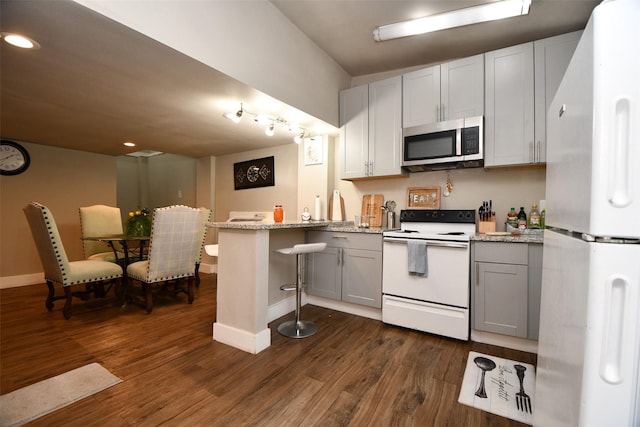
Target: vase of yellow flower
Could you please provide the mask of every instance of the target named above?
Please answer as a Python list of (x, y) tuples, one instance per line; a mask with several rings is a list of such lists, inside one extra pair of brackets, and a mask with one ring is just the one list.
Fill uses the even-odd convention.
[(146, 237), (150, 236), (151, 228), (151, 217), (149, 209), (143, 208), (138, 210), (129, 212), (129, 218), (126, 224), (126, 234), (131, 237)]

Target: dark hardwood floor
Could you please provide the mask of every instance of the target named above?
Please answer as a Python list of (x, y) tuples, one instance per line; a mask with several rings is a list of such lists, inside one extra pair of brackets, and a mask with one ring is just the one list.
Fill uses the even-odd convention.
[(536, 355), (477, 343), (467, 343), (385, 325), (380, 322), (311, 305), (303, 307), (303, 318), (315, 321), (321, 329), (315, 336), (299, 340), (281, 337), (275, 328), (284, 318), (272, 322), (272, 346), (258, 355), (252, 355), (211, 340), (216, 308), (216, 275), (201, 274), (202, 281), (191, 306), (184, 295), (154, 301), (154, 311), (149, 315), (139, 306), (116, 307), (105, 301), (74, 301), (71, 320), (63, 320), (60, 300), (50, 314), (45, 308), (46, 285), (0, 290), (0, 393), (3, 394), (93, 362), (99, 362), (124, 382), (32, 422), (32, 426), (302, 426), (517, 426), (522, 424), (457, 403), (468, 352), (471, 350), (535, 364)]

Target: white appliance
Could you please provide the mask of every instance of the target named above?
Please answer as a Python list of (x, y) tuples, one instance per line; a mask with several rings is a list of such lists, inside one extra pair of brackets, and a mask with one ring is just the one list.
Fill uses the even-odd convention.
[(403, 157), (402, 166), (411, 172), (470, 167), (483, 167), (483, 147), (484, 123), (483, 116), (478, 116), (446, 121), (442, 121), (403, 129)]
[(546, 224), (552, 228), (545, 230), (538, 360), (533, 425), (538, 426), (607, 426), (628, 427), (640, 425), (640, 53), (640, 0), (613, 0), (603, 2), (595, 8), (548, 112), (547, 135)]
[[(383, 284), (382, 319), (384, 323), (395, 325), (463, 340), (469, 340), (470, 258), (470, 238), (475, 232), (475, 212), (471, 210), (402, 210), (400, 216), (400, 230), (388, 231), (383, 232)], [(424, 262), (420, 270), (415, 270), (416, 247), (422, 250), (419, 261)]]

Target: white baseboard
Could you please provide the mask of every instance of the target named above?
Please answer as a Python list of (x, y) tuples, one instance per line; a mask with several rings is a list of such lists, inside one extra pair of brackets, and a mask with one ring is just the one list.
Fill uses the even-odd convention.
[[(295, 311), (296, 306), (296, 302), (295, 293), (293, 295), (272, 305), (269, 306), (267, 312), (268, 322), (272, 322), (272, 321), (281, 317), (287, 314)], [(303, 292), (301, 300), (301, 305), (303, 306), (307, 303), (306, 298)]]
[(41, 284), (45, 284), (44, 273), (42, 272), (38, 273), (35, 273), (23, 275), (0, 277), (0, 289), (4, 289), (16, 287), (27, 286)]
[[(0, 277), (0, 289), (4, 289), (16, 287), (35, 285), (45, 283), (44, 275), (43, 271), (38, 273), (34, 273), (22, 275)], [(210, 274), (217, 272), (217, 264), (211, 264), (201, 263), (199, 272)]]
[(499, 346), (536, 354), (538, 350), (538, 341), (515, 337), (471, 329), (471, 341)]
[(267, 328), (255, 334), (225, 325), (218, 322), (213, 323), (213, 338), (214, 340), (253, 354), (257, 354), (271, 345), (271, 332), (269, 328)]
[(351, 314), (376, 320), (382, 320), (382, 310), (375, 308), (334, 300), (316, 296), (310, 295), (307, 300), (307, 303)]
[(202, 263), (201, 262), (199, 271), (208, 274), (217, 273), (217, 265), (216, 263), (210, 264), (206, 263)]

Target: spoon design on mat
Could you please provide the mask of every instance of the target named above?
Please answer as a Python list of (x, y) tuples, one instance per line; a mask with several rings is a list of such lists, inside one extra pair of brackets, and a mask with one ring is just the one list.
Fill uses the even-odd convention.
[(496, 366), (495, 362), (490, 359), (483, 357), (476, 357), (474, 360), (475, 363), (482, 371), (480, 384), (478, 389), (475, 393), (475, 395), (481, 398), (487, 398), (485, 387), (485, 375), (487, 371), (493, 370)]

